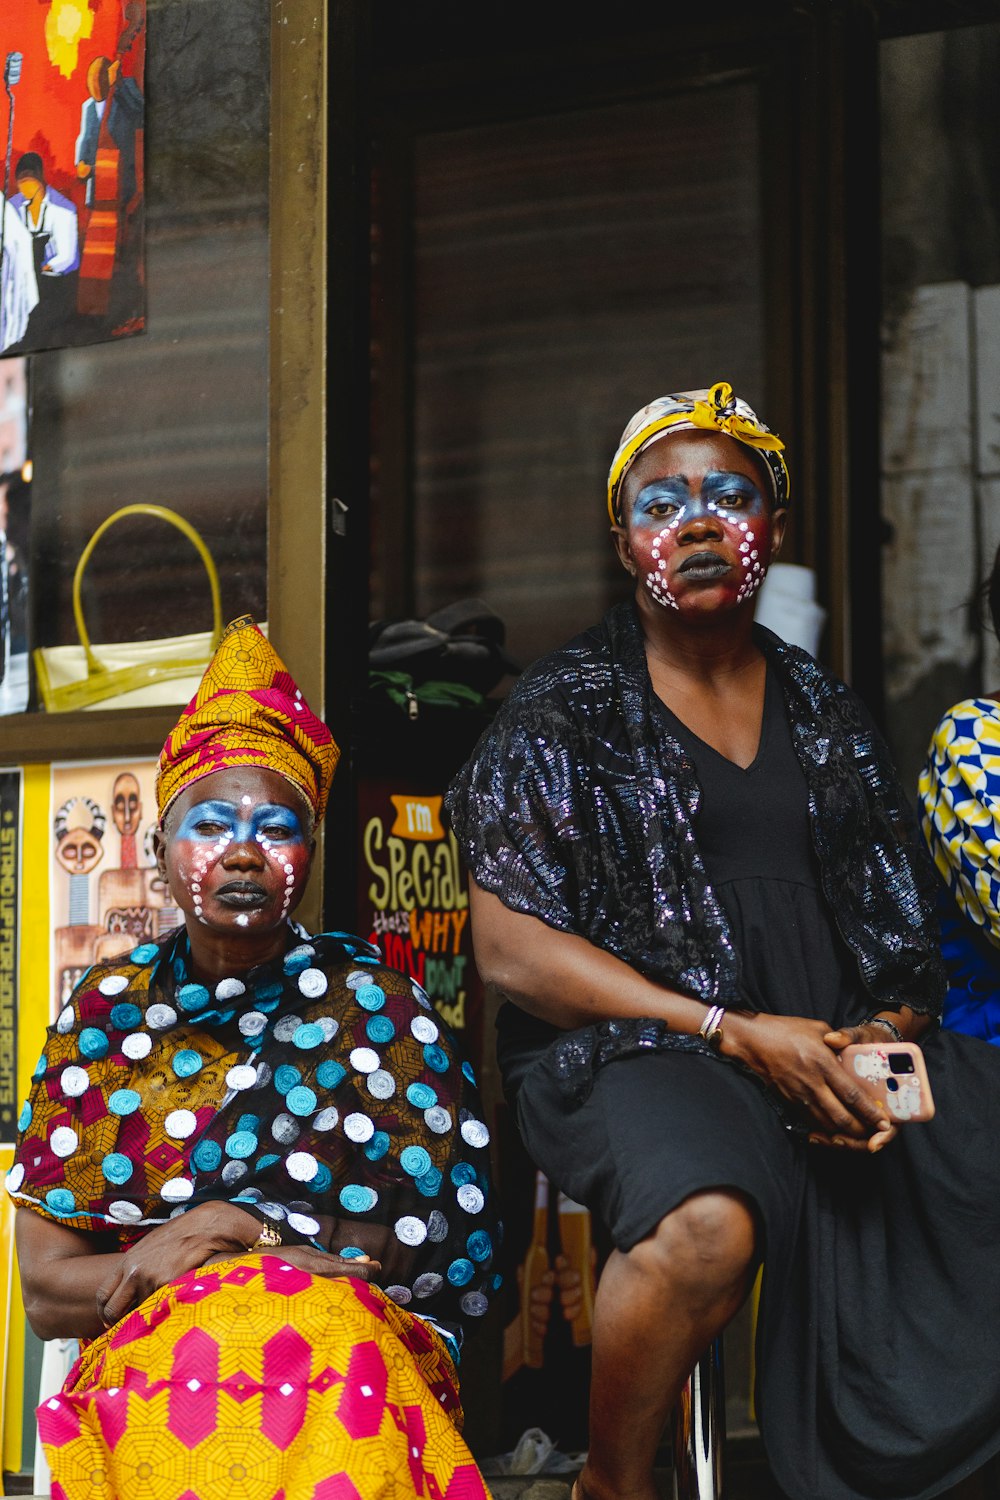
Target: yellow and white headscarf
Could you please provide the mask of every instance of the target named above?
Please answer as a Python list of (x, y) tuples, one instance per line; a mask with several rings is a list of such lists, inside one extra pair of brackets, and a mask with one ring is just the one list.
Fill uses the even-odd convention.
[(668, 431), (699, 429), (724, 433), (757, 452), (764, 461), (772, 481), (775, 507), (788, 505), (790, 483), (788, 470), (783, 456), (784, 443), (762, 423), (748, 403), (734, 395), (730, 384), (718, 382), (709, 389), (662, 396), (635, 413), (624, 429), (609, 473), (608, 484), (608, 509), (612, 524), (621, 524), (621, 514), (619, 501), (622, 483), (633, 462), (648, 445)]
[(931, 741), (928, 758), (919, 780), (919, 805), (923, 832), (937, 867), (961, 911), (995, 943), (1000, 947), (1000, 705), (989, 699), (970, 699), (953, 706), (940, 722)]

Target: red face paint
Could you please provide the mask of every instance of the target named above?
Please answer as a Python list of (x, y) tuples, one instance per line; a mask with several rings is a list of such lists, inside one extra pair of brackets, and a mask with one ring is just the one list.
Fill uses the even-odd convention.
[(731, 608), (752, 599), (762, 583), (772, 556), (775, 527), (770, 502), (752, 459), (744, 455), (732, 440), (694, 434), (681, 434), (653, 445), (636, 462), (629, 487), (633, 496), (627, 526), (628, 551), (643, 589), (656, 605), (681, 611)]
[(213, 787), (215, 795), (179, 808), (177, 828), (166, 841), (164, 855), (170, 889), (185, 914), (214, 929), (265, 930), (283, 923), (301, 898), (309, 873), (312, 853), (299, 810), (290, 803), (276, 802), (270, 785), (261, 793), (244, 793), (235, 800), (218, 793), (226, 788)]

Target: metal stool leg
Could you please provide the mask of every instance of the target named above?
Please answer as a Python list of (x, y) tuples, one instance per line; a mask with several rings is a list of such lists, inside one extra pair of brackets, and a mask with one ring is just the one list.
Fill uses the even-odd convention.
[(723, 1490), (722, 1458), (725, 1435), (725, 1405), (722, 1342), (720, 1337), (696, 1364), (672, 1416), (674, 1476), (674, 1500), (722, 1500)]

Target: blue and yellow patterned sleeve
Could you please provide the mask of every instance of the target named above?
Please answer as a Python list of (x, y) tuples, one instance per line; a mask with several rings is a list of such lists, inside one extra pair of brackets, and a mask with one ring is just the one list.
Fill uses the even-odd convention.
[(936, 866), (961, 911), (1000, 947), (1000, 704), (987, 699), (970, 699), (957, 704), (942, 718), (931, 740), (928, 757), (919, 782), (919, 803), (922, 829)]

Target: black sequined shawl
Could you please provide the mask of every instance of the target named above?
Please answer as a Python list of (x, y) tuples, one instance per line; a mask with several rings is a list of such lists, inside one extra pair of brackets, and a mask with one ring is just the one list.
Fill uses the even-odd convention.
[[(522, 676), (449, 791), (445, 805), (475, 881), (512, 909), (538, 917), (556, 929), (576, 933), (620, 957), (653, 981), (711, 1003), (739, 1003), (740, 966), (723, 909), (708, 881), (698, 847), (696, 826), (701, 794), (693, 763), (673, 734), (652, 690), (635, 606), (626, 602), (564, 648), (542, 659)], [(863, 1009), (909, 1007), (918, 1013), (939, 1014), (945, 987), (934, 916), (935, 878), (884, 745), (856, 696), (806, 653), (758, 626), (756, 638), (781, 683), (797, 755), (808, 783), (812, 834), (826, 898), (842, 935), (858, 960)]]

